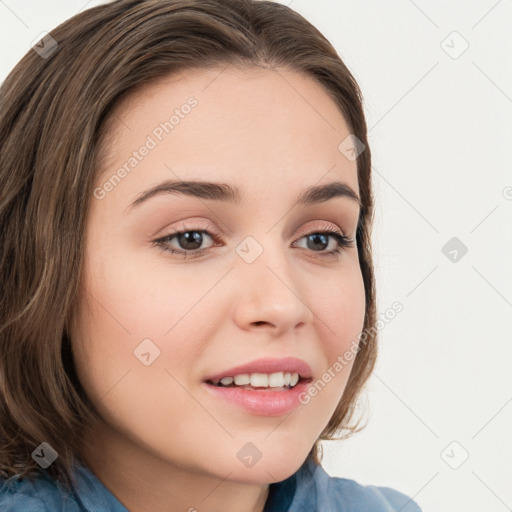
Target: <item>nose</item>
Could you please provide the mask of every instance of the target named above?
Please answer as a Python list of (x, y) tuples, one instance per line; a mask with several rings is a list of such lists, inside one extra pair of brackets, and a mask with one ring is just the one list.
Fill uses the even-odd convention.
[(265, 246), (263, 251), (251, 264), (241, 258), (235, 269), (237, 286), (235, 316), (235, 320), (239, 327), (244, 330), (267, 329), (272, 336), (277, 337), (289, 331), (303, 327), (312, 321), (314, 315), (307, 302), (307, 284), (300, 277), (300, 271), (290, 254), (286, 252), (292, 250), (269, 241)]

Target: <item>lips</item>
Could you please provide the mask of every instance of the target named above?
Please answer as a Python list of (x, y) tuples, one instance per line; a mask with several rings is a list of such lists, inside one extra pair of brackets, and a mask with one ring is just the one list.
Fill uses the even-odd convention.
[(288, 373), (298, 373), (301, 379), (308, 379), (312, 378), (312, 370), (308, 363), (301, 359), (293, 357), (280, 358), (282, 359), (270, 358), (261, 358), (242, 365), (239, 365), (208, 376), (204, 381), (207, 382), (216, 382), (225, 377), (234, 377), (235, 375), (257, 373), (261, 373), (270, 374), (279, 372)]
[(204, 390), (210, 397), (220, 401), (230, 407), (234, 407), (256, 416), (279, 417), (290, 413), (294, 410), (304, 405), (300, 399), (307, 391), (309, 384), (308, 380), (300, 380), (297, 385), (290, 389), (278, 391), (263, 389), (257, 390), (233, 387), (221, 387), (203, 383)]

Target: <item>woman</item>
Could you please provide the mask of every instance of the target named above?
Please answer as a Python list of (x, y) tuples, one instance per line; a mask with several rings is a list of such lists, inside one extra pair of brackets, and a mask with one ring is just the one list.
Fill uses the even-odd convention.
[(398, 491), (329, 476), (321, 466), (320, 441), (351, 435), (359, 425), (353, 419), (356, 401), (376, 362), (375, 295), (370, 239), (373, 206), (370, 157), (361, 94), (355, 80), (327, 40), (301, 16), (281, 4), (254, 0), (119, 0), (87, 10), (60, 25), (20, 61), (1, 87), (0, 156), (1, 287), (4, 291), (0, 332), (1, 374), (0, 465), (4, 478), (0, 493), (1, 510), (126, 511), (187, 511), (420, 510), (415, 502)]

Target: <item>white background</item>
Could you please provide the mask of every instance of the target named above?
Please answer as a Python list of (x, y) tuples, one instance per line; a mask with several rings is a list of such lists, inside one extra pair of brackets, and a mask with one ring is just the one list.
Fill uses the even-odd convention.
[[(398, 300), (405, 308), (380, 331), (380, 355), (376, 370), (368, 385), (365, 398), (369, 403), (367, 428), (347, 441), (325, 443), (324, 467), (330, 474), (358, 480), (362, 483), (391, 486), (415, 498), (425, 512), (504, 512), (512, 508), (512, 107), (512, 1), (380, 1), (281, 0), (307, 18), (332, 42), (363, 90), (373, 161), (373, 180), (377, 201), (374, 241), (379, 313)], [(37, 37), (78, 12), (102, 2), (69, 0), (24, 1), (0, 0), (0, 80), (4, 79)], [(469, 251), (454, 263), (441, 250), (455, 236)]]

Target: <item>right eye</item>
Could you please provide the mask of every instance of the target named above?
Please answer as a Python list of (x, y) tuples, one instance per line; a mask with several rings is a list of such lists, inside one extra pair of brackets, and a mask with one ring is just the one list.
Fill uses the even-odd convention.
[[(217, 242), (219, 241), (216, 235), (211, 234), (208, 230), (204, 230), (197, 228), (199, 229), (188, 229), (185, 231), (175, 231), (153, 242), (157, 246), (162, 250), (175, 254), (183, 255), (185, 258), (190, 257), (194, 258), (203, 254), (208, 248), (199, 248), (195, 246), (202, 244), (204, 235), (205, 235)], [(180, 249), (169, 244), (175, 237), (179, 244), (184, 248)]]

